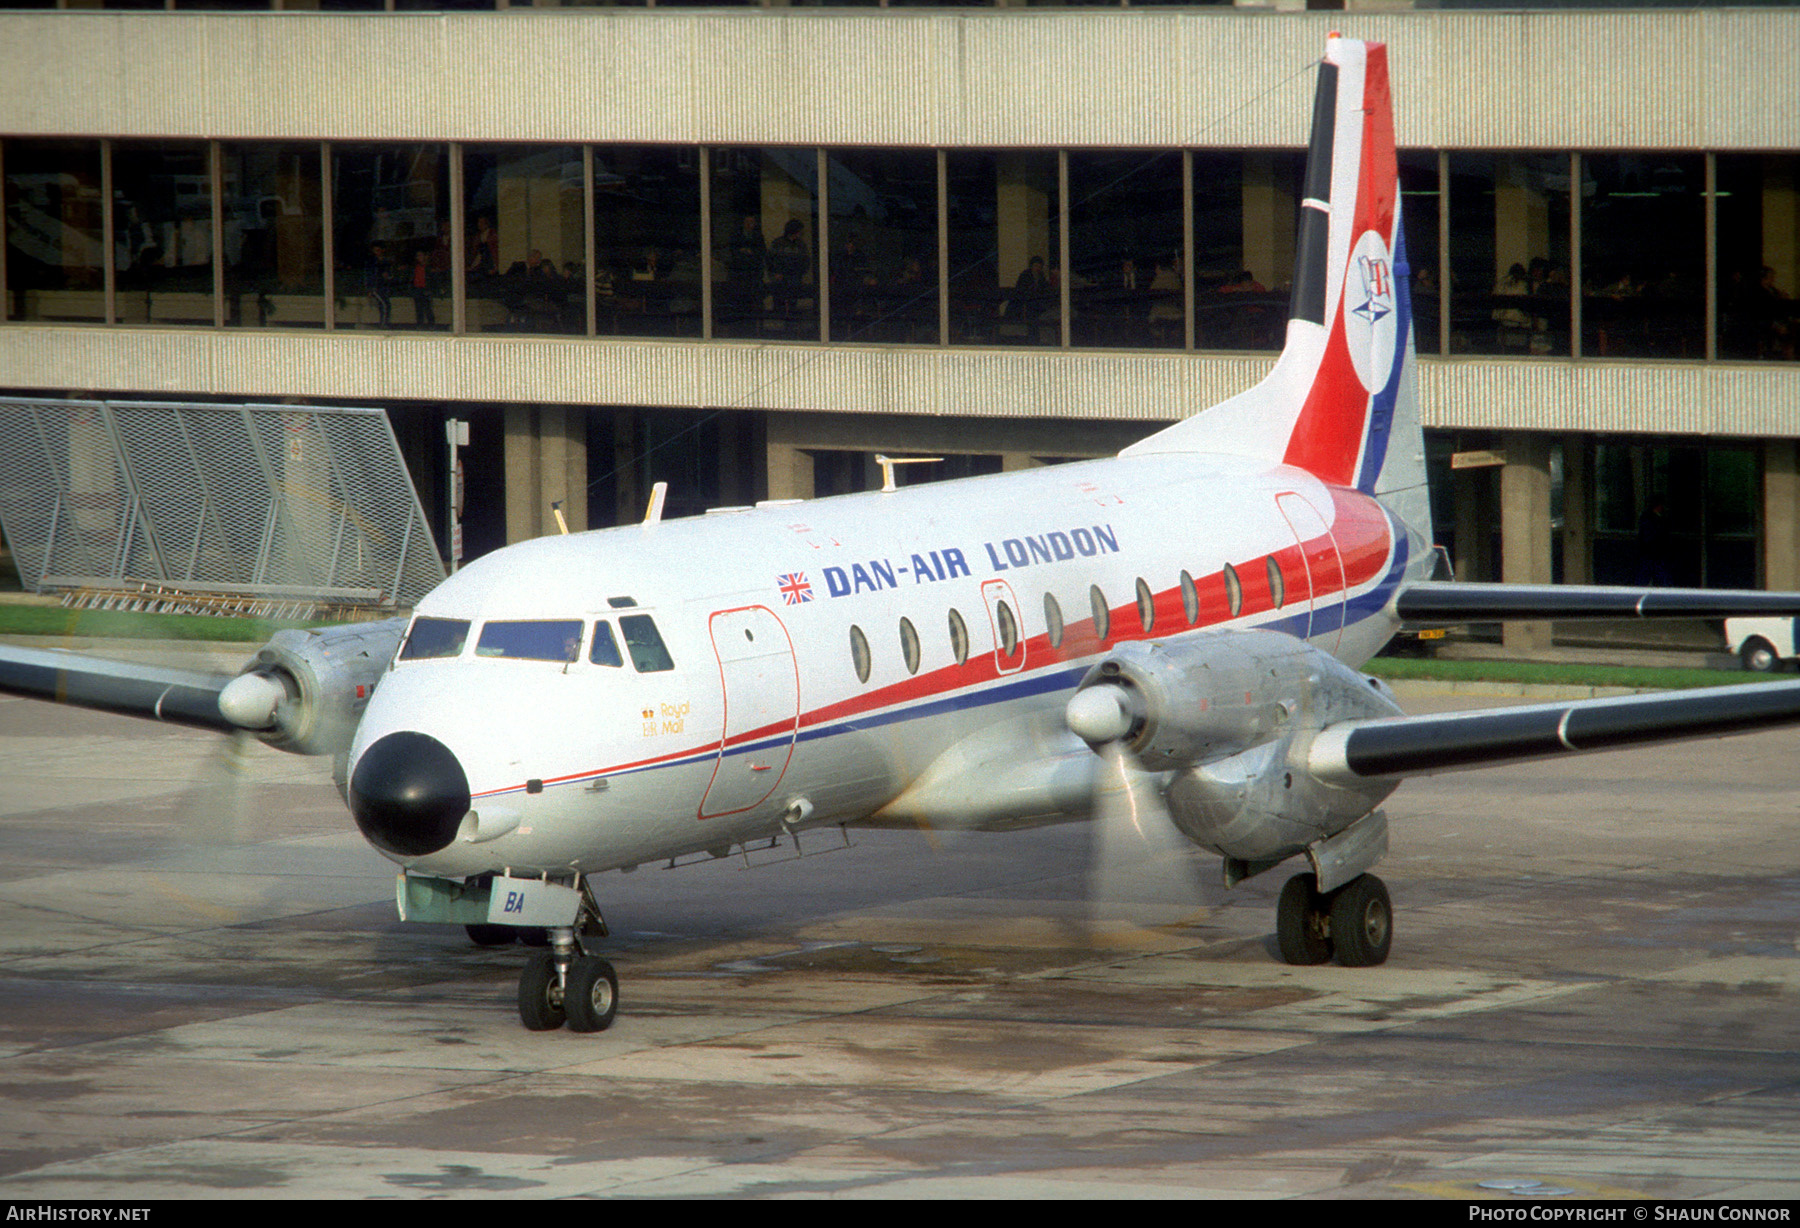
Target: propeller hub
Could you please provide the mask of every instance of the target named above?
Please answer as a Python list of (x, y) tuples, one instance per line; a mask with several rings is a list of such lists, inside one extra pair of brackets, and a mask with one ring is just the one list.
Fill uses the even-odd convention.
[(449, 846), (471, 804), (469, 781), (459, 761), (444, 743), (422, 733), (403, 731), (385, 735), (366, 748), (350, 779), (349, 806), (364, 836), (381, 851), (399, 856), (424, 856)]
[(235, 726), (248, 730), (265, 730), (275, 726), (277, 706), (287, 697), (286, 688), (275, 678), (263, 673), (246, 673), (235, 678), (219, 692), (218, 704), (221, 715)]
[(1127, 695), (1118, 686), (1103, 684), (1081, 690), (1071, 698), (1066, 708), (1065, 717), (1069, 729), (1089, 743), (1098, 745), (1118, 741), (1129, 733), (1136, 719)]

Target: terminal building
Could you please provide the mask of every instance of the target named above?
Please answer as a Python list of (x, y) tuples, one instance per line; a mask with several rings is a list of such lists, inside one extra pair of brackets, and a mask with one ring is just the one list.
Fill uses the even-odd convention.
[(0, 182), (7, 228), (0, 275), (0, 395), (377, 405), (389, 411), (426, 507), (444, 523), (444, 423), (469, 422), (463, 533), (469, 555), (556, 529), (555, 505), (574, 530), (640, 519), (653, 482), (669, 482), (668, 514), (867, 488), (877, 453), (942, 456), (902, 480), (989, 472), (1106, 454), (1256, 382), (1281, 342), (1315, 63), (1329, 30), (1386, 41), (1393, 65), (1410, 272), (1439, 535), (1460, 578), (1800, 588), (1800, 56), (1800, 8), (1364, 3), (1037, 5), (486, 5), (418, 0), (7, 1), (0, 15)]

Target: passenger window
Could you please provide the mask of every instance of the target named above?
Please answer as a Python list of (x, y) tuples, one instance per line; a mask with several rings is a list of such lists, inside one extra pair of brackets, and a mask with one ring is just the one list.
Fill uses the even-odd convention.
[(899, 627), (903, 657), (909, 674), (916, 674), (920, 664), (921, 656), (920, 640), (914, 626), (909, 619), (901, 617)]
[(1017, 622), (1007, 602), (1003, 600), (997, 603), (997, 619), (1000, 636), (1000, 645), (1002, 656), (1009, 658), (1015, 655), (1018, 648), (1019, 636)]
[(850, 641), (853, 664), (860, 682), (867, 683), (871, 674), (872, 664), (870, 649), (865, 636), (860, 627), (853, 625), (850, 629)]
[(1285, 601), (1285, 579), (1279, 563), (1273, 555), (1266, 558), (1266, 567), (1269, 585), (1273, 604), (1275, 608), (1281, 608)]
[(415, 619), (399, 654), (401, 660), (436, 659), (452, 658), (460, 656), (471, 624), (469, 620), (455, 620), (421, 617)]
[(1059, 604), (1052, 594), (1046, 593), (1044, 600), (1045, 613), (1049, 643), (1052, 648), (1059, 648), (1062, 642), (1064, 633), (1064, 618)]
[(476, 657), (572, 662), (577, 660), (584, 625), (579, 620), (532, 620), (528, 621), (490, 621), (483, 626), (475, 651)]
[(1243, 598), (1241, 582), (1234, 568), (1229, 562), (1223, 565), (1223, 574), (1226, 590), (1228, 609), (1231, 616), (1236, 617), (1241, 611)]
[(1098, 586), (1090, 586), (1090, 602), (1096, 637), (1101, 640), (1107, 639), (1110, 632), (1110, 610), (1106, 598)]
[(1144, 632), (1148, 633), (1152, 630), (1155, 620), (1154, 599), (1151, 591), (1145, 580), (1140, 577), (1136, 582), (1136, 600), (1140, 624)]
[(958, 665), (965, 664), (968, 655), (969, 641), (966, 626), (962, 617), (956, 609), (952, 608), (949, 612), (948, 620), (952, 649)]
[(631, 615), (620, 618), (620, 630), (634, 667), (640, 673), (672, 671), (675, 666), (650, 615)]
[(1197, 588), (1191, 574), (1184, 569), (1180, 574), (1180, 579), (1184, 612), (1187, 624), (1191, 627), (1196, 624), (1199, 614), (1199, 602)]
[(589, 656), (590, 661), (594, 664), (608, 667), (623, 668), (623, 659), (610, 623), (602, 620), (596, 622), (594, 636)]

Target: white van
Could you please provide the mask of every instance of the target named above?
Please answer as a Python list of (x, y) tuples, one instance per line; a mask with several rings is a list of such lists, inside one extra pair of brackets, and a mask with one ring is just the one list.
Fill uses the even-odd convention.
[(1781, 668), (1783, 662), (1796, 657), (1795, 619), (1786, 617), (1745, 617), (1725, 619), (1725, 633), (1730, 650), (1737, 655), (1744, 669), (1756, 672), (1768, 672)]

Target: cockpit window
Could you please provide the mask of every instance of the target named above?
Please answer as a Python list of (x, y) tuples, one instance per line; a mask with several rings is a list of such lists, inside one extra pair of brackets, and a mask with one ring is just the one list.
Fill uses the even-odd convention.
[(623, 659), (610, 623), (602, 620), (596, 623), (589, 659), (593, 664), (610, 667), (619, 668), (623, 667)]
[(634, 667), (641, 673), (669, 671), (675, 668), (651, 616), (645, 615), (630, 615), (619, 618), (620, 628)]
[(470, 621), (420, 617), (415, 619), (399, 655), (401, 660), (436, 659), (453, 658), (460, 655), (470, 627)]
[(569, 662), (577, 661), (583, 627), (580, 620), (543, 620), (539, 621), (490, 621), (483, 626), (475, 651), (477, 657), (501, 658)]

